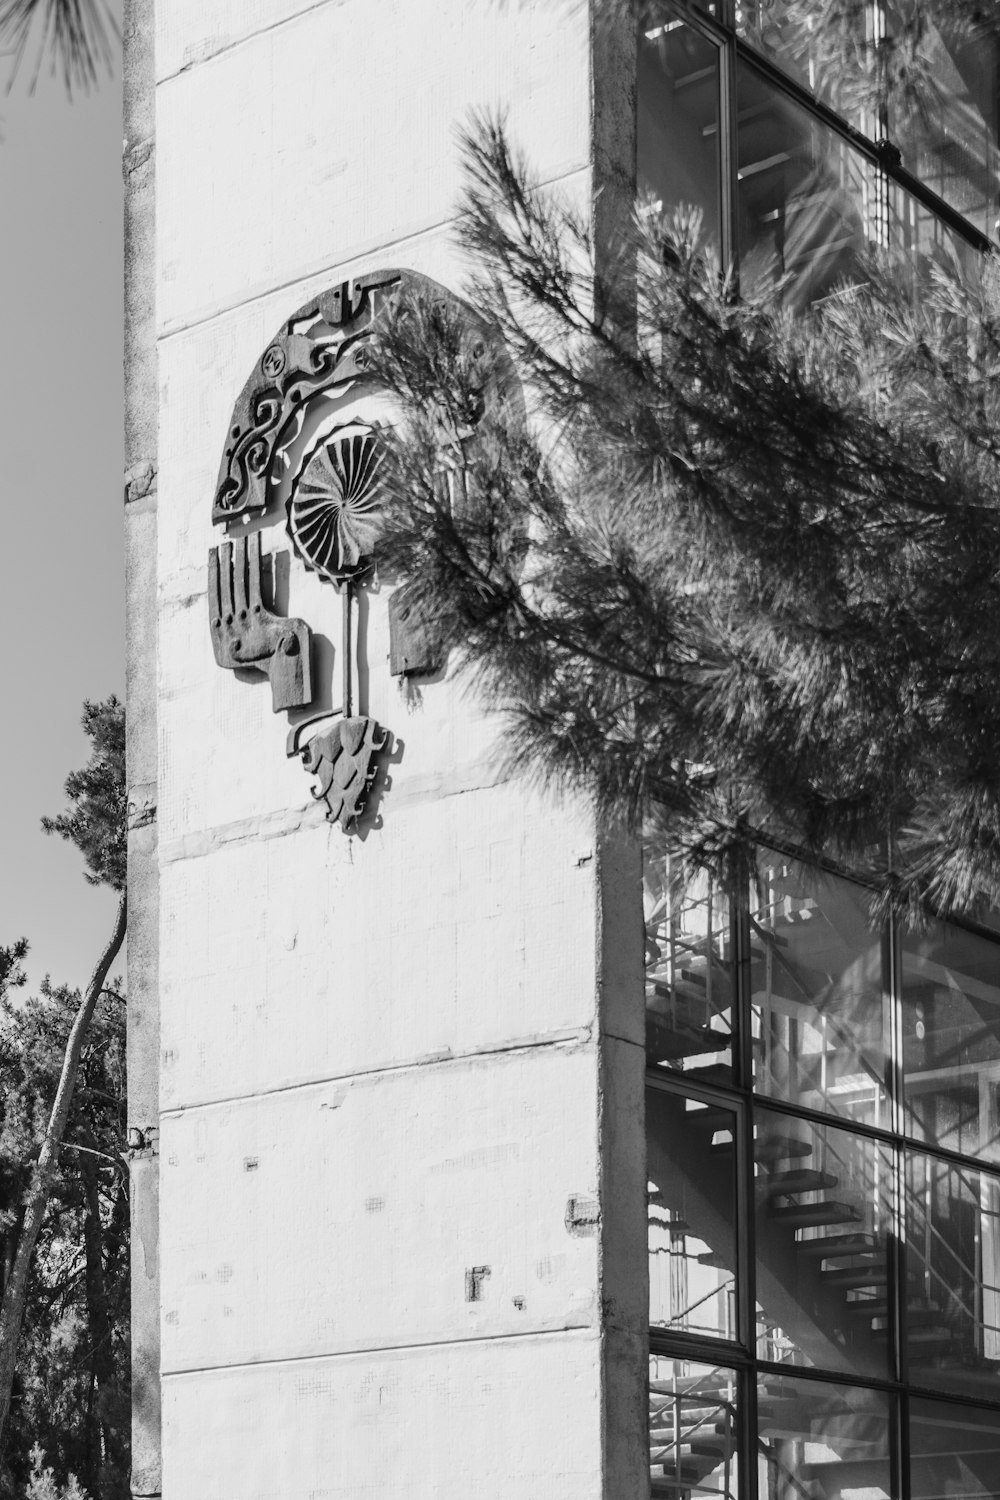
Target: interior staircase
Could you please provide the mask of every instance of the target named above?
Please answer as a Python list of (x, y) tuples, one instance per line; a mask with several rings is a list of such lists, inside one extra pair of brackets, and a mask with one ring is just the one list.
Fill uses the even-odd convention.
[[(891, 1495), (888, 1419), (871, 1413), (875, 1392), (794, 1378), (796, 1364), (860, 1377), (889, 1375), (894, 1311), (890, 1304), (889, 1217), (872, 1210), (882, 1190), (875, 1178), (876, 1149), (852, 1148), (849, 1120), (831, 1118), (829, 1128), (774, 1113), (755, 1128), (755, 1194), (759, 1353), (770, 1361), (789, 1364), (788, 1377), (766, 1377), (758, 1393), (759, 1450), (768, 1478), (767, 1500), (880, 1500)], [(678, 1229), (678, 1244), (694, 1243), (696, 1261), (732, 1278), (736, 1272), (733, 1235), (719, 1228), (733, 1216), (733, 1111), (720, 1104), (657, 1090), (657, 1127), (649, 1142), (649, 1177), (659, 1225)], [(648, 977), (647, 1046), (651, 1066), (682, 1073), (686, 1085), (724, 1086), (731, 1082), (732, 975), (723, 955), (725, 941), (707, 936), (675, 945), (668, 973), (654, 962)], [(911, 1232), (905, 1260), (905, 1355), (913, 1384), (941, 1388), (941, 1369), (949, 1370), (949, 1388), (975, 1395), (998, 1378), (1000, 1362), (982, 1357), (976, 1311), (962, 1302), (961, 1285), (983, 1279), (981, 1266), (960, 1266), (953, 1246), (944, 1242), (928, 1216), (924, 1238)], [(738, 1500), (735, 1389), (727, 1372), (714, 1371), (650, 1384), (650, 1476), (652, 1497), (728, 1496)], [(976, 1432), (976, 1423), (958, 1423), (942, 1416), (913, 1424), (912, 1500), (961, 1500), (1000, 1496), (1000, 1414), (994, 1431)], [(837, 1035), (835, 1015), (826, 1052), (780, 1059), (796, 1099), (825, 1087), (827, 1078), (860, 1073), (866, 1062)], [(759, 972), (767, 953), (757, 938), (751, 968)], [(936, 1220), (947, 1220), (952, 1203), (935, 1205)], [(788, 920), (802, 919), (804, 904), (787, 908)], [(683, 1179), (683, 1192), (672, 1202), (672, 1185)]]
[[(758, 1451), (761, 1500), (889, 1500), (893, 1493), (889, 1457), (889, 1424), (885, 1408), (875, 1410), (862, 1391), (768, 1376), (758, 1392)], [(671, 1380), (653, 1380), (650, 1391), (650, 1489), (653, 1500), (696, 1500), (700, 1496), (717, 1496), (721, 1500), (741, 1500), (737, 1451), (737, 1408), (733, 1383), (716, 1369)], [(999, 1469), (995, 1431), (977, 1434), (968, 1426), (938, 1418), (915, 1423), (912, 1436), (911, 1500), (996, 1500)]]

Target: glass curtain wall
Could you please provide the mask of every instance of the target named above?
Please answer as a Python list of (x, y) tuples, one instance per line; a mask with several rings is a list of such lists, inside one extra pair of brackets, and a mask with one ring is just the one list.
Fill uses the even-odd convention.
[(666, 850), (649, 848), (645, 857), (648, 1197), (651, 1350), (650, 1471), (652, 1495), (726, 1495), (738, 1500), (913, 1500), (1000, 1495), (1000, 940), (940, 922), (915, 935), (872, 926), (865, 886), (763, 848), (740, 882), (726, 889), (707, 875), (684, 887)]
[[(1000, 937), (943, 923), (914, 934), (872, 928), (864, 886), (766, 849), (731, 886), (705, 876), (684, 886), (665, 847), (645, 854), (648, 1230), (650, 1305), (650, 1494), (756, 1500), (966, 1500), (1000, 1496)], [(932, 0), (667, 0), (642, 6), (637, 46), (637, 186), (653, 211), (694, 210), (723, 267), (735, 267), (740, 291), (801, 310), (866, 277), (873, 252), (891, 254), (917, 287), (938, 262), (970, 264), (996, 241), (1000, 183), (1000, 71), (993, 8)]]

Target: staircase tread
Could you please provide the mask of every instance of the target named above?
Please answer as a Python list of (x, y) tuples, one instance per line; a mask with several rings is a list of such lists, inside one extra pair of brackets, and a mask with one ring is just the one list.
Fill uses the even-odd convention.
[(762, 1179), (762, 1184), (771, 1196), (780, 1196), (837, 1187), (839, 1179), (833, 1175), (814, 1168), (800, 1168), (775, 1173)]
[(718, 1129), (719, 1121), (731, 1125), (735, 1122), (735, 1109), (720, 1105), (710, 1104), (695, 1108), (685, 1109), (684, 1118), (686, 1124), (692, 1124), (702, 1127), (713, 1125)]
[(878, 1248), (876, 1237), (867, 1231), (851, 1234), (827, 1236), (803, 1241), (799, 1245), (799, 1253), (810, 1256), (817, 1256), (830, 1259), (874, 1251)]
[[(911, 1327), (906, 1330), (906, 1341), (908, 1345), (938, 1345), (950, 1344), (954, 1342), (954, 1336), (950, 1328), (944, 1325), (931, 1324), (923, 1327)], [(872, 1337), (877, 1341), (884, 1341), (888, 1335), (888, 1328), (881, 1328), (873, 1330)]]
[[(795, 1137), (784, 1137), (770, 1136), (756, 1145), (756, 1156), (758, 1161), (802, 1158), (811, 1155), (813, 1151), (812, 1144)], [(713, 1147), (714, 1150), (731, 1149), (731, 1143), (719, 1144)]]
[[(695, 1406), (682, 1405), (677, 1417), (678, 1424), (689, 1432), (700, 1429), (706, 1433), (713, 1432), (717, 1429), (706, 1424), (719, 1420), (722, 1408), (719, 1402)], [(666, 1421), (673, 1423), (674, 1414), (671, 1408), (666, 1407), (651, 1413), (650, 1422), (657, 1425), (656, 1430), (662, 1430)], [(671, 1425), (671, 1436), (674, 1429)]]
[[(866, 1316), (884, 1318), (890, 1315), (890, 1305), (887, 1300), (862, 1298), (847, 1302), (848, 1311), (861, 1313)], [(940, 1315), (941, 1309), (937, 1304), (912, 1302), (907, 1305), (907, 1316), (925, 1315), (931, 1317)]]
[[(705, 1455), (724, 1452), (726, 1445), (724, 1437), (716, 1434), (714, 1428), (696, 1429), (697, 1435), (681, 1431), (679, 1441), (682, 1448), (694, 1450), (701, 1446), (705, 1449)], [(675, 1440), (675, 1434), (672, 1426), (663, 1426), (649, 1428), (649, 1437), (651, 1445), (658, 1447), (673, 1447)]]
[(715, 1084), (725, 1086), (732, 1083), (733, 1074), (732, 1065), (724, 1063), (716, 1063), (708, 1065), (684, 1070), (685, 1074), (685, 1080), (694, 1083)]
[(826, 1285), (837, 1286), (847, 1289), (860, 1289), (867, 1286), (885, 1285), (888, 1281), (888, 1270), (883, 1260), (868, 1265), (841, 1267), (823, 1270), (821, 1274)]
[(699, 1253), (696, 1258), (697, 1262), (702, 1265), (714, 1269), (727, 1270), (731, 1269), (727, 1261), (717, 1251), (710, 1251)]
[(851, 1205), (835, 1200), (825, 1200), (816, 1203), (781, 1206), (768, 1205), (768, 1217), (776, 1223), (789, 1223), (800, 1227), (817, 1225), (827, 1223), (845, 1223), (861, 1221), (861, 1213)]

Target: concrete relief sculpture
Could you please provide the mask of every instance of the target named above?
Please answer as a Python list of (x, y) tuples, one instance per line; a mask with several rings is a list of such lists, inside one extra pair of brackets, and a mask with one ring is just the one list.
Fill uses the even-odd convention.
[(324, 732), (317, 732), (304, 746), (300, 744), (301, 731), (308, 725), (297, 726), (289, 731), (287, 752), (289, 756), (299, 755), (307, 771), (318, 778), (311, 792), (314, 798), (326, 800), (328, 821), (339, 821), (347, 831), (363, 813), (368, 793), (377, 771), (379, 754), (389, 746), (390, 735), (371, 718), (364, 716), (345, 716)]
[(311, 631), (305, 621), (276, 616), (262, 605), (260, 532), (253, 532), (210, 550), (208, 594), (212, 638), (217, 664), (230, 669), (253, 668), (266, 672), (271, 682), (273, 711), (277, 712), (308, 704), (311, 700)]
[[(270, 679), (273, 712), (317, 708), (315, 713), (292, 724), (285, 749), (314, 777), (313, 796), (326, 802), (328, 819), (350, 832), (364, 813), (380, 761), (391, 748), (392, 735), (365, 712), (356, 712), (352, 670), (355, 601), (372, 578), (382, 519), (380, 429), (393, 420), (387, 397), (371, 374), (371, 345), (387, 307), (403, 285), (441, 299), (451, 295), (415, 273), (388, 270), (339, 285), (297, 311), (269, 344), (238, 398), (231, 418), (214, 496), (212, 519), (230, 538), (210, 550), (208, 584), (210, 626), (216, 661), (222, 668), (262, 673)], [(278, 577), (290, 569), (287, 551), (262, 554), (261, 533), (282, 525), (298, 562), (340, 595), (341, 702), (323, 709), (324, 684), (315, 681), (314, 638), (308, 622), (283, 615), (277, 607)], [(409, 617), (404, 588), (389, 599), (390, 670), (396, 677), (431, 673), (443, 666), (432, 632)]]

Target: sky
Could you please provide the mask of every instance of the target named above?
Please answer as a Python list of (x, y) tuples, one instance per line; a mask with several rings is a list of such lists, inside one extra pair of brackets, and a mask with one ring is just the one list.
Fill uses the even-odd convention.
[[(0, 709), (0, 945), (25, 935), (30, 943), (29, 980), (36, 985), (47, 972), (55, 982), (84, 986), (112, 928), (117, 898), (86, 883), (82, 858), (71, 844), (41, 832), (40, 818), (64, 809), (64, 778), (87, 762), (90, 746), (79, 725), (82, 703), (124, 693), (122, 278), (121, 71), (117, 60), (113, 76), (103, 75), (98, 90), (68, 100), (62, 82), (43, 69), (33, 96), (27, 67), (0, 96), (0, 437), (3, 564), (4, 688)], [(8, 84), (10, 60), (0, 57), (0, 86)]]

